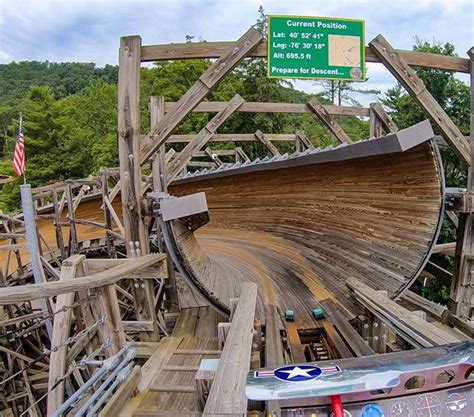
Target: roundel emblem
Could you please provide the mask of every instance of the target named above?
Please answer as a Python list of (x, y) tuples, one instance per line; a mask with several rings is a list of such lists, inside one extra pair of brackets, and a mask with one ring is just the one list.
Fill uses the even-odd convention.
[(280, 380), (284, 381), (293, 382), (299, 382), (311, 380), (316, 378), (320, 376), (323, 371), (318, 367), (310, 365), (297, 365), (299, 366), (292, 365), (281, 367), (274, 371), (274, 376)]

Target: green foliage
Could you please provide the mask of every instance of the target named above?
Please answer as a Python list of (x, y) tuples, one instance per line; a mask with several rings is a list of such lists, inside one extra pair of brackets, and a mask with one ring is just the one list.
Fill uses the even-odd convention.
[[(470, 103), (470, 92), (468, 86), (456, 78), (452, 72), (426, 68), (415, 68), (416, 72), (436, 100), (465, 136), (469, 133)], [(425, 114), (412, 98), (398, 85), (386, 92), (383, 102), (388, 109), (396, 124), (401, 128), (407, 127), (426, 118)], [(440, 148), (444, 168), (446, 185), (452, 187), (465, 187), (467, 179), (467, 169), (450, 148)], [(433, 301), (446, 303), (449, 295), (449, 288), (439, 280), (433, 279), (424, 287), (418, 288), (420, 293)], [(443, 45), (435, 43), (422, 42), (418, 40), (412, 49), (421, 52), (426, 52), (451, 56), (456, 56), (454, 46), (449, 43)], [(456, 230), (449, 219), (445, 219), (438, 242), (442, 243), (453, 242), (456, 238)], [(453, 265), (453, 258), (448, 256), (439, 254), (432, 258), (437, 264), (448, 270), (452, 271)], [(434, 130), (437, 134), (441, 132)]]

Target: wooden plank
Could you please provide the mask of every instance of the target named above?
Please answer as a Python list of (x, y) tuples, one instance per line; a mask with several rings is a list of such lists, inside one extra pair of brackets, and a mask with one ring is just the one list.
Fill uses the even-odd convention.
[[(370, 106), (371, 111), (373, 112), (378, 120), (381, 124), (386, 133), (391, 133), (399, 131), (397, 127), (391, 118), (379, 102), (371, 103)], [(377, 136), (379, 135), (374, 135)]]
[(254, 135), (266, 148), (273, 156), (280, 156), (280, 153), (273, 143), (269, 140), (267, 136), (263, 134), (260, 130), (257, 130)]
[(456, 244), (456, 242), (450, 242), (448, 243), (436, 244), (432, 250), (432, 254), (442, 253), (447, 254), (453, 256), (455, 252)]
[(320, 302), (323, 307), (325, 313), (333, 324), (341, 334), (344, 340), (349, 346), (356, 356), (367, 356), (375, 354), (375, 353), (368, 345), (355, 329), (349, 324), (349, 317), (345, 315), (341, 308), (331, 299), (327, 299)]
[[(222, 161), (219, 158), (218, 154), (214, 152), (211, 148), (207, 147), (206, 147), (204, 151), (205, 155), (212, 159), (214, 163), (218, 166), (222, 166), (224, 165)], [(195, 154), (194, 156), (196, 156)]]
[(377, 35), (369, 44), (372, 49), (388, 69), (409, 93), (414, 100), (418, 103), (431, 120), (440, 130), (444, 138), (453, 149), (456, 154), (469, 165), (471, 164), (471, 156), (470, 145), (458, 128), (441, 107), (427, 89), (423, 82), (404, 60), (402, 56), (398, 54), (382, 35)]
[(111, 398), (107, 402), (105, 406), (99, 414), (99, 417), (116, 417), (120, 415), (122, 410), (128, 402), (131, 396), (136, 389), (141, 378), (141, 366), (136, 365), (128, 377), (126, 381), (121, 384)]
[(166, 259), (166, 255), (162, 254), (150, 254), (137, 259), (130, 259), (127, 263), (95, 275), (78, 278), (72, 281), (62, 282), (47, 282), (40, 284), (30, 284), (5, 288), (0, 288), (0, 305), (9, 304), (46, 297), (50, 297), (71, 292), (95, 288), (106, 285), (114, 284), (126, 276), (149, 266), (153, 265)]
[(178, 125), (227, 74), (235, 68), (262, 39), (262, 34), (253, 28), (250, 28), (238, 41), (230, 45), (228, 49), (224, 52), (186, 93), (181, 97), (172, 110), (168, 112), (158, 124), (154, 126), (142, 142), (140, 161), (142, 165), (163, 145), (172, 132)]
[[(233, 42), (203, 42), (174, 44), (152, 45), (148, 45), (142, 46), (142, 62), (166, 60), (192, 59), (207, 58), (219, 58)], [(413, 51), (402, 50), (396, 49), (397, 53), (410, 65), (415, 66), (467, 73), (470, 71), (469, 60), (465, 58), (446, 56), (436, 54)], [(248, 55), (250, 57), (267, 57), (267, 42), (263, 42), (254, 48)], [(365, 46), (365, 56), (366, 62), (372, 62), (378, 63), (382, 62), (369, 46)]]
[(205, 145), (215, 132), (235, 111), (244, 101), (240, 95), (236, 94), (229, 102), (226, 107), (214, 116), (198, 134), (193, 141), (187, 144), (185, 148), (172, 160), (168, 169), (168, 174), (167, 178), (168, 184), (175, 178), (192, 158), (194, 154), (198, 151)]
[(314, 149), (314, 146), (311, 142), (306, 136), (303, 131), (297, 131), (296, 130), (295, 135), (297, 139), (296, 144), (300, 144), (299, 149), (297, 145), (297, 151), (303, 152), (304, 151), (308, 149)]
[(241, 147), (236, 147), (235, 150), (235, 162), (245, 163), (250, 161), (250, 159)]
[(354, 293), (359, 302), (360, 302), (374, 314), (380, 318), (387, 320), (397, 333), (411, 343), (419, 346), (428, 347), (460, 341), (448, 333), (442, 330), (399, 305), (394, 301), (388, 298), (381, 297), (378, 292), (354, 278), (349, 278), (345, 283)]
[[(266, 307), (265, 316), (265, 367), (275, 367), (284, 365), (285, 363), (283, 351), (283, 346), (280, 334), (281, 318), (276, 305), (270, 305)], [(266, 405), (267, 415), (272, 415), (272, 411), (277, 415), (281, 415), (280, 402), (278, 401), (267, 401)]]
[(472, 316), (474, 305), (473, 300), (474, 274), (472, 270), (474, 250), (474, 216), (472, 204), (472, 197), (474, 190), (474, 46), (468, 52), (471, 65), (470, 84), (471, 98), (470, 102), (471, 106), (470, 115), (470, 136), (468, 144), (471, 146), (469, 158), (471, 164), (468, 174), (468, 179), (467, 190), (471, 195), (468, 206), (469, 210), (467, 213), (459, 213), (459, 218), (456, 241), (457, 241), (454, 262), (453, 278), (451, 284), (448, 306), (451, 312), (462, 319), (472, 320)]
[(435, 277), (440, 279), (449, 286), (451, 285), (452, 279), (453, 274), (438, 265), (430, 261), (425, 265), (425, 270), (435, 276)]
[[(229, 134), (215, 134), (210, 138), (209, 142), (239, 142), (258, 141), (254, 134)], [(167, 141), (168, 144), (175, 143), (184, 143), (189, 142), (195, 139), (196, 135), (192, 134), (185, 134), (181, 135), (171, 135)], [(266, 136), (269, 140), (274, 141), (292, 142), (296, 140), (295, 134), (268, 134), (267, 132)]]
[(295, 322), (286, 322), (286, 326), (288, 341), (291, 351), (293, 363), (303, 363), (307, 361), (304, 353), (304, 349), (301, 342)]
[(74, 221), (75, 219), (75, 212), (73, 199), (72, 188), (71, 184), (67, 183), (65, 192), (67, 197), (67, 202), (69, 225), (70, 232), (69, 235), (69, 239), (70, 241), (68, 249), (69, 255), (76, 254), (78, 247), (78, 241), (76, 225)]
[[(58, 295), (56, 300), (55, 311), (51, 344), (53, 346), (61, 346), (57, 349), (52, 351), (50, 357), (50, 365), (48, 382), (47, 411), (48, 416), (52, 415), (64, 401), (64, 381), (55, 387), (54, 386), (63, 376), (66, 370), (66, 359), (68, 347), (63, 343), (69, 338), (72, 315), (72, 309), (68, 308), (62, 311), (66, 307), (71, 305), (74, 302), (75, 292)], [(63, 261), (59, 282), (63, 282), (72, 280), (78, 276), (84, 274), (84, 267), (85, 255), (75, 255)]]
[(171, 356), (181, 343), (183, 339), (182, 337), (166, 337), (161, 339), (157, 348), (153, 354), (143, 366), (142, 369), (142, 378), (138, 385), (138, 390), (143, 393), (148, 387), (159, 371), (168, 361)]
[[(236, 112), (249, 113), (285, 113), (308, 114), (312, 114), (311, 110), (305, 104), (299, 103), (284, 103), (262, 102), (245, 102)], [(365, 117), (369, 117), (369, 109), (362, 107), (351, 107), (331, 105), (325, 105), (326, 110), (333, 115), (347, 115)], [(227, 102), (203, 101), (197, 105), (193, 112), (217, 113), (225, 106)], [(165, 102), (165, 111), (169, 111), (175, 103), (173, 102)]]
[(246, 377), (250, 367), (255, 312), (257, 297), (257, 286), (253, 283), (248, 282), (243, 284), (236, 309), (213, 383), (204, 409), (203, 416), (212, 416), (236, 413), (245, 414), (247, 410), (247, 400), (245, 396)]
[(318, 118), (330, 131), (334, 135), (338, 141), (342, 143), (351, 144), (352, 141), (339, 124), (332, 116), (323, 105), (316, 98), (312, 98), (307, 104), (307, 105), (315, 114)]
[[(140, 153), (140, 110), (139, 106), (140, 94), (140, 62), (141, 40), (140, 36), (121, 37), (120, 44), (119, 61), (118, 104), (118, 138), (120, 167), (121, 195), (124, 228), (125, 232), (126, 248), (128, 256), (135, 256), (135, 244), (139, 244), (141, 253), (148, 253), (149, 249), (148, 236), (141, 214), (141, 167), (138, 162)], [(133, 245), (128, 244), (133, 241)]]
[(133, 349), (137, 351), (137, 357), (140, 358), (148, 358), (153, 355), (153, 354), (159, 346), (159, 342), (130, 342), (130, 349)]
[(407, 291), (402, 295), (402, 299), (407, 301), (418, 308), (437, 318), (438, 320), (442, 320), (444, 316), (448, 310), (445, 306), (435, 303), (417, 294), (412, 291)]

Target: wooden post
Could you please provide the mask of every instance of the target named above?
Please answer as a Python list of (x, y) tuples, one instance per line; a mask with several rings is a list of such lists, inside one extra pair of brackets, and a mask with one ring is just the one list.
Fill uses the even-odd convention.
[(141, 211), (141, 168), (139, 162), (140, 130), (140, 109), (139, 105), (140, 91), (140, 60), (141, 40), (140, 36), (122, 37), (120, 42), (119, 63), (118, 104), (118, 136), (120, 167), (121, 193), (126, 245), (128, 257), (138, 254), (145, 254), (149, 252), (148, 238)]
[(75, 220), (75, 212), (73, 200), (72, 188), (72, 184), (66, 183), (66, 193), (69, 222), (70, 227), (69, 246), (69, 255), (76, 254), (78, 247), (77, 232)]
[(54, 209), (55, 223), (54, 222), (57, 245), (60, 251), (62, 261), (66, 259), (66, 253), (65, 249), (61, 223), (61, 214), (59, 208), (56, 190), (54, 188), (52, 191), (52, 197)]
[[(142, 190), (140, 158), (140, 108), (139, 104), (140, 92), (140, 62), (141, 40), (140, 36), (121, 37), (119, 57), (118, 114), (118, 134), (120, 169), (121, 195), (126, 248), (128, 257), (136, 257), (149, 253), (149, 242), (147, 230), (145, 226), (142, 214)], [(151, 321), (157, 323), (153, 297), (153, 284), (149, 279), (142, 282), (136, 282), (133, 287), (137, 317), (139, 321)], [(156, 342), (159, 338), (159, 334), (156, 327), (153, 338)], [(148, 340), (147, 334), (141, 333), (142, 339)]]
[(370, 129), (369, 137), (371, 138), (380, 137), (382, 134), (382, 127), (377, 115), (373, 109), (371, 103), (369, 111)]
[(295, 141), (296, 147), (296, 151), (298, 152), (302, 152), (308, 149), (314, 149), (314, 145), (311, 142), (306, 136), (303, 131), (296, 131), (295, 133), (296, 143)]
[(311, 99), (307, 104), (309, 108), (318, 118), (330, 131), (336, 138), (339, 142), (344, 143), (351, 144), (352, 141), (340, 125), (321, 103), (315, 98)]
[(235, 162), (242, 163), (249, 162), (250, 160), (250, 159), (241, 147), (236, 147), (235, 150)]
[[(165, 161), (165, 153), (166, 155), (165, 144), (159, 147), (153, 159), (152, 169), (153, 187), (154, 191), (161, 192), (167, 192), (167, 184), (166, 177), (167, 175)], [(160, 96), (152, 96), (150, 99), (150, 122), (151, 126), (155, 126), (163, 118), (165, 113), (164, 104), (164, 97)]]
[[(158, 150), (154, 157), (152, 165), (153, 190), (159, 192), (167, 192), (167, 177), (166, 154), (165, 145), (162, 145)], [(175, 274), (174, 264), (170, 256), (167, 257), (168, 277), (169, 290), (168, 293), (171, 305), (171, 310), (176, 310), (179, 304), (178, 301), (177, 288)], [(164, 97), (160, 96), (159, 97), (153, 96), (150, 99), (150, 118), (151, 126), (156, 125), (164, 116)], [(159, 248), (162, 253), (166, 251), (161, 239), (161, 233), (159, 224), (156, 225), (158, 236)]]
[(471, 164), (468, 173), (468, 182), (467, 186), (468, 196), (468, 208), (469, 212), (460, 212), (458, 225), (453, 276), (451, 283), (450, 298), (448, 302), (448, 307), (452, 313), (462, 318), (470, 319), (472, 315), (472, 305), (471, 301), (473, 295), (474, 275), (471, 271), (473, 262), (474, 246), (474, 215), (472, 211), (474, 208), (472, 203), (474, 190), (474, 87), (474, 47), (467, 51), (471, 61), (471, 75), (470, 79), (471, 89), (470, 139), (470, 158)]
[[(391, 118), (387, 113), (379, 102), (370, 104), (370, 116), (372, 121), (372, 116), (373, 114), (378, 124), (386, 133), (391, 133), (399, 131), (396, 125)], [(380, 129), (375, 137), (382, 136), (382, 131), (381, 133)]]
[(254, 134), (255, 138), (263, 144), (270, 153), (274, 156), (280, 156), (280, 152), (278, 150), (268, 138), (268, 137), (259, 130), (257, 130)]
[(106, 169), (102, 169), (100, 170), (102, 189), (102, 193), (103, 205), (102, 203), (104, 217), (104, 221), (106, 229), (106, 236), (107, 248), (108, 252), (112, 258), (116, 258), (115, 243), (115, 239), (113, 235), (108, 231), (112, 231), (113, 227), (112, 222), (112, 218), (111, 213), (109, 207), (106, 203), (107, 198), (109, 193), (108, 184), (108, 174)]
[(453, 149), (456, 154), (469, 165), (471, 164), (471, 158), (470, 145), (458, 128), (441, 107), (427, 89), (424, 83), (410, 67), (402, 57), (387, 41), (382, 35), (377, 35), (369, 44), (370, 47), (386, 67), (404, 87), (408, 91), (410, 95), (421, 107), (431, 120), (440, 130), (444, 138)]
[(219, 166), (223, 166), (223, 162), (221, 161), (216, 153), (213, 153), (212, 149), (211, 149), (208, 147), (206, 147), (204, 151), (209, 158), (219, 167)]
[[(62, 346), (51, 352), (48, 386), (50, 391), (48, 394), (47, 411), (48, 416), (52, 415), (64, 401), (64, 381), (62, 382), (53, 389), (52, 388), (62, 377), (66, 370), (66, 359), (68, 348), (64, 343), (69, 336), (72, 316), (72, 309), (61, 310), (74, 302), (75, 295), (75, 291), (64, 294), (58, 295), (56, 303), (54, 322), (51, 344), (53, 346)], [(73, 279), (78, 276), (84, 276), (83, 262), (85, 261), (85, 255), (75, 255), (63, 261), (61, 272), (60, 281), (67, 283), (67, 281)]]

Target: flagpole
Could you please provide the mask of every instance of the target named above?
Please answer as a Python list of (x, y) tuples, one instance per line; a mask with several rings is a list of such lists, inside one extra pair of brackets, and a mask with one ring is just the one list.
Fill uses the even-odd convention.
[[(22, 116), (22, 112), (20, 112), (20, 121), (19, 119), (20, 126), (20, 130), (22, 133), (22, 123), (23, 121)], [(26, 178), (25, 171), (27, 170), (24, 170), (22, 174), (23, 176), (23, 184), (26, 184)]]

